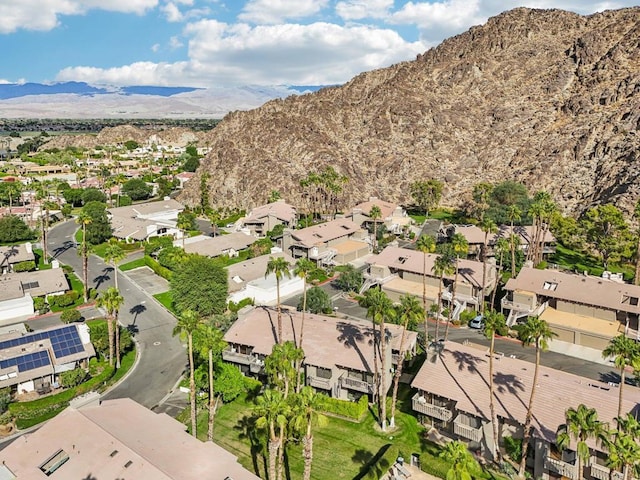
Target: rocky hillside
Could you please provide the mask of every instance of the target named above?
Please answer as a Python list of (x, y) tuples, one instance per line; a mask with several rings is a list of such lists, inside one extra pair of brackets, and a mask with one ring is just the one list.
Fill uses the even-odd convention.
[[(272, 101), (253, 111), (230, 113), (205, 139), (213, 148), (197, 174), (208, 173), (213, 205), (250, 207), (266, 201), (269, 190), (279, 190), (288, 201), (299, 202), (301, 191), (298, 181), (310, 171), (330, 165), (350, 178), (343, 200), (347, 205), (372, 195), (408, 203), (408, 185), (415, 179), (437, 178), (447, 182), (443, 203), (453, 206), (464, 201), (473, 185), (480, 181), (498, 182), (509, 178), (526, 183), (531, 190), (548, 189), (567, 211), (578, 211), (598, 202), (617, 202), (627, 210), (640, 195), (638, 155), (640, 143), (640, 7), (584, 16), (557, 10), (534, 10), (519, 8), (490, 19), (486, 24), (449, 39), (412, 61), (359, 75), (342, 87), (325, 89), (313, 94)], [(193, 180), (181, 198), (191, 204), (199, 201), (200, 180)]]

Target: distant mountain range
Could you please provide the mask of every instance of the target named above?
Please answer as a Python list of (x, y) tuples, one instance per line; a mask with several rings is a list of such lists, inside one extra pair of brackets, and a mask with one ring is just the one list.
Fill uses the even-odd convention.
[(318, 91), (323, 86), (255, 86), (200, 88), (187, 87), (133, 86), (118, 87), (106, 86), (96, 86), (81, 82), (59, 82), (47, 84), (38, 83), (0, 84), (0, 117), (5, 118), (208, 118), (221, 118), (228, 112), (238, 110), (249, 110), (260, 106), (269, 100)]

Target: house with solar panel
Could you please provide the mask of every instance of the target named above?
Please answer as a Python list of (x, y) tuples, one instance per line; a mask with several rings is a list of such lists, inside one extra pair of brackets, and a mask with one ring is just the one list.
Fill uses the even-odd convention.
[(90, 340), (89, 327), (83, 324), (73, 324), (24, 334), (16, 331), (0, 336), (0, 388), (10, 387), (14, 392), (21, 393), (35, 391), (42, 393), (46, 392), (57, 385), (59, 374), (79, 367), (87, 367), (89, 359), (96, 355)]

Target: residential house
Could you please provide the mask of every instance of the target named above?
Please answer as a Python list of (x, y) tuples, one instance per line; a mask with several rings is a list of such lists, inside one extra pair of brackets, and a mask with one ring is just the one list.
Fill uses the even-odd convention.
[(166, 198), (162, 201), (145, 203), (106, 209), (111, 221), (114, 237), (128, 242), (143, 241), (155, 236), (171, 236), (181, 239), (182, 233), (177, 227), (177, 215), (184, 210), (184, 206), (173, 199)]
[(270, 254), (258, 256), (226, 267), (228, 274), (228, 282), (229, 300), (238, 303), (244, 299), (251, 298), (256, 305), (275, 305), (277, 301), (277, 285), (274, 272), (266, 276), (267, 265), (271, 258), (284, 258), (291, 266), (289, 273), (289, 277), (285, 276), (280, 280), (280, 298), (284, 299), (303, 292), (304, 280), (293, 273), (295, 260), (289, 255), (280, 251), (274, 251)]
[(35, 312), (33, 298), (42, 296), (46, 298), (47, 296), (64, 294), (69, 288), (68, 282), (63, 270), (59, 266), (58, 262), (54, 261), (54, 268), (47, 270), (13, 273), (6, 273), (0, 276), (0, 324), (9, 322), (13, 319), (32, 316)]
[[(254, 243), (258, 238), (241, 232), (236, 232), (229, 234), (212, 237), (201, 235), (184, 239), (184, 250), (188, 253), (195, 253), (213, 258), (224, 255), (231, 257), (237, 257), (241, 251), (245, 250)], [(183, 241), (181, 240), (175, 240), (174, 246), (183, 247)]]
[(31, 261), (35, 262), (36, 260), (31, 243), (28, 242), (23, 244), (8, 246), (0, 246), (0, 274), (12, 271), (15, 264), (23, 262)]
[(357, 224), (347, 218), (340, 218), (298, 230), (285, 229), (282, 238), (282, 247), (283, 251), (290, 253), (293, 258), (306, 258), (315, 262), (320, 265), (345, 264), (368, 255), (370, 251), (370, 239), (368, 233)]
[(178, 188), (179, 189), (183, 189), (186, 183), (190, 180), (195, 176), (195, 172), (182, 172), (176, 175), (173, 177), (179, 181)]
[[(400, 296), (407, 294), (413, 295), (421, 299), (423, 295), (423, 280), (425, 284), (424, 292), (426, 296), (427, 308), (438, 303), (438, 293), (440, 289), (440, 278), (434, 271), (434, 266), (438, 254), (424, 254), (418, 251), (397, 247), (387, 246), (381, 253), (372, 257), (367, 261), (368, 267), (363, 290), (377, 284), (381, 286), (382, 290), (394, 301), (399, 301)], [(466, 309), (478, 310), (482, 304), (483, 263), (473, 260), (459, 259), (458, 278), (456, 289), (456, 299), (452, 319), (458, 319), (461, 312)], [(453, 285), (456, 273), (443, 276), (442, 297), (445, 302), (449, 304), (453, 301)], [(485, 290), (485, 295), (489, 295), (496, 286), (497, 276), (496, 266), (488, 263), (486, 267)]]
[(0, 388), (10, 387), (14, 392), (21, 393), (35, 391), (46, 391), (58, 384), (59, 374), (65, 371), (72, 370), (79, 366), (87, 368), (89, 358), (96, 356), (90, 340), (89, 329), (85, 324), (72, 324), (24, 334), (13, 332), (0, 336)]
[(378, 199), (377, 197), (370, 197), (368, 201), (358, 204), (345, 216), (357, 224), (372, 231), (372, 225), (374, 220), (371, 217), (371, 210), (373, 206), (377, 206), (380, 210), (381, 215), (375, 222), (384, 225), (389, 232), (397, 235), (402, 233), (403, 228), (407, 228), (412, 222), (406, 211), (400, 205)]
[(156, 413), (127, 398), (99, 401), (99, 395), (93, 392), (72, 401), (71, 406), (35, 430), (19, 437), (0, 452), (0, 478), (36, 479), (49, 477), (55, 479), (91, 479), (182, 480), (260, 480), (257, 476), (242, 467), (235, 456), (212, 442), (203, 442), (187, 433), (183, 424), (164, 413)]
[[(357, 399), (363, 394), (371, 396), (374, 392), (374, 352), (372, 341), (375, 335), (372, 323), (306, 313), (305, 317), (303, 345), (305, 356), (303, 362), (306, 384), (332, 397), (344, 399)], [(226, 333), (224, 337), (229, 346), (223, 353), (223, 359), (238, 366), (247, 375), (259, 375), (263, 373), (264, 360), (271, 353), (276, 341), (278, 324), (276, 309), (247, 307), (239, 312), (239, 318)], [(394, 365), (415, 353), (417, 338), (416, 332), (407, 332), (403, 352), (399, 352), (403, 326), (386, 323), (386, 330), (388, 337), (386, 363), (381, 371), (385, 372), (387, 389), (391, 387)], [(282, 313), (283, 341), (299, 342), (302, 323), (302, 312), (284, 309)], [(376, 358), (381, 358), (379, 350)]]
[(282, 225), (286, 228), (294, 228), (296, 224), (297, 213), (295, 207), (286, 203), (282, 198), (274, 202), (254, 208), (242, 221), (242, 227), (247, 229), (253, 234), (259, 237), (263, 237), (276, 226)]
[[(490, 458), (495, 449), (489, 402), (489, 355), (486, 347), (446, 342), (438, 353), (432, 351), (410, 385), (418, 391), (411, 400), (413, 409), (423, 423), (433, 426), (443, 436), (460, 440), (468, 444), (469, 448)], [(558, 451), (555, 446), (556, 434), (559, 426), (565, 424), (565, 411), (570, 407), (576, 408), (580, 403), (597, 410), (599, 420), (614, 426), (617, 413), (619, 385), (599, 382), (540, 365), (532, 419), (532, 436), (528, 465), (536, 479), (565, 478), (577, 480), (577, 460), (574, 442), (566, 451)], [(523, 429), (533, 381), (534, 364), (496, 353), (494, 364), (494, 403), (498, 420), (499, 448), (503, 448), (505, 437), (523, 438)], [(609, 469), (605, 467), (607, 455), (600, 443), (588, 440), (591, 453), (588, 467), (585, 471), (587, 478), (608, 480)], [(622, 411), (637, 415), (640, 399), (640, 389), (625, 389)]]
[(547, 321), (559, 340), (597, 349), (604, 349), (612, 338), (623, 333), (640, 340), (638, 317), (640, 313), (640, 286), (625, 284), (621, 277), (605, 272), (605, 278), (560, 271), (556, 269), (538, 269), (523, 267), (516, 278), (509, 279), (505, 287), (507, 294), (502, 300), (502, 309), (509, 312), (507, 318), (508, 324), (512, 325), (521, 319), (535, 315)]

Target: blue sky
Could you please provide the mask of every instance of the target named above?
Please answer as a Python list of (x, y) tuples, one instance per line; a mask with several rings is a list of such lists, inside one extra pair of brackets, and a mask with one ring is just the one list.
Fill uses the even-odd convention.
[(488, 17), (518, 6), (537, 8), (559, 8), (587, 14), (606, 9), (634, 6), (634, 1), (542, 0), (442, 0), (438, 1), (374, 0), (0, 0), (0, 43), (3, 52), (0, 67), (0, 83), (79, 81), (102, 85), (149, 85), (206, 87), (252, 85), (322, 85), (343, 83), (359, 73), (411, 59), (448, 37), (485, 22)]

